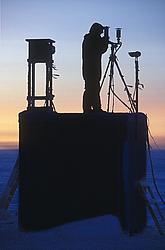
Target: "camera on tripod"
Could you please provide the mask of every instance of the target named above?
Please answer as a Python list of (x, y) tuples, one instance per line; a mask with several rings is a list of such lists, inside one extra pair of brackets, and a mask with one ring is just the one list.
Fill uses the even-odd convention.
[[(117, 43), (115, 44), (120, 44), (121, 34), (121, 28), (116, 28), (116, 35)], [(104, 29), (104, 35), (107, 39), (108, 37), (108, 41), (109, 39), (109, 29), (110, 27), (109, 26), (105, 26)], [(110, 45), (112, 43), (110, 40), (109, 43)]]
[[(104, 30), (104, 36), (108, 41), (108, 42), (111, 46), (110, 45), (111, 51), (108, 63), (104, 73), (100, 87), (100, 91), (102, 87), (108, 71), (108, 69), (110, 69), (109, 76), (109, 82), (108, 91), (107, 96), (108, 94), (107, 107), (107, 112), (109, 112), (110, 104), (111, 102), (112, 104), (112, 113), (114, 110), (115, 98), (117, 98), (129, 111), (130, 112), (134, 112), (138, 113), (138, 94), (139, 86), (141, 85), (142, 89), (144, 87), (143, 85), (139, 83), (138, 72), (139, 72), (138, 59), (141, 55), (141, 51), (133, 51), (128, 53), (130, 57), (136, 58), (135, 59), (135, 85), (133, 95), (130, 91), (128, 87), (133, 87), (127, 84), (122, 73), (118, 63), (117, 57), (116, 55), (122, 45), (121, 38), (121, 28), (116, 28), (116, 42), (113, 42), (109, 40), (109, 27), (105, 25)], [(114, 76), (114, 65), (116, 65), (119, 75), (124, 85), (124, 92), (125, 90), (128, 98), (128, 100), (130, 105), (129, 105), (125, 102), (117, 95), (115, 91)], [(110, 102), (110, 96), (112, 93), (112, 99)]]
[(137, 58), (141, 56), (141, 52), (137, 51), (133, 52), (129, 52), (128, 54), (132, 57), (133, 57)]

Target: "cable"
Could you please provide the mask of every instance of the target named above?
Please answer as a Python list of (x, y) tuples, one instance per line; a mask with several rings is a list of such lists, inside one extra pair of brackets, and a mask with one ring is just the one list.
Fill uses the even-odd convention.
[(157, 148), (160, 150), (161, 150), (159, 146), (152, 135), (150, 129), (148, 127), (148, 130), (149, 134)]
[(152, 159), (151, 154), (151, 147), (149, 141), (149, 129), (147, 125), (147, 140), (148, 154), (150, 163), (152, 176), (153, 182), (154, 185), (157, 193), (161, 200), (163, 204), (165, 204), (165, 200), (163, 198), (160, 193), (157, 185), (155, 176), (154, 172), (154, 168)]
[(115, 64), (118, 70), (118, 72), (125, 87), (125, 89), (127, 93), (128, 98), (131, 106), (132, 112), (136, 111), (135, 103), (134, 102), (132, 98), (131, 94), (128, 89), (127, 85), (124, 79), (124, 76), (123, 76), (118, 63), (115, 59)]
[(111, 87), (111, 90), (113, 94), (123, 105), (127, 107), (127, 108), (132, 114), (132, 111), (130, 107), (116, 94), (112, 89)]

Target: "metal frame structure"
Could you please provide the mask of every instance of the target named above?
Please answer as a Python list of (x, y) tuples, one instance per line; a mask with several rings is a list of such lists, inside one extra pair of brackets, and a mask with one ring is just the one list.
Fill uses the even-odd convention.
[[(55, 52), (55, 48), (52, 44), (56, 42), (55, 41), (50, 39), (26, 39), (26, 40), (29, 44), (29, 58), (27, 59), (28, 63), (28, 94), (27, 98), (28, 104), (28, 109), (36, 107), (36, 100), (44, 100), (45, 102), (45, 106), (51, 108), (53, 108), (53, 100), (54, 96), (52, 93), (52, 67), (54, 60), (53, 62), (52, 56)], [(36, 74), (35, 69), (36, 63), (44, 63), (46, 66), (46, 82), (45, 95), (39, 96), (36, 95), (36, 80), (35, 82)]]

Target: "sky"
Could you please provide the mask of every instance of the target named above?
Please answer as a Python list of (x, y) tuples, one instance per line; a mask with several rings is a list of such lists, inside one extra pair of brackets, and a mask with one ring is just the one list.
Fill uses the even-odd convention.
[[(28, 45), (25, 39), (30, 38), (49, 38), (55, 40), (56, 51), (54, 59), (57, 70), (56, 73), (60, 75), (53, 83), (53, 88), (55, 96), (54, 101), (57, 112), (82, 112), (82, 96), (84, 89), (84, 83), (81, 71), (82, 64), (81, 55), (81, 47), (84, 35), (88, 32), (90, 27), (94, 22), (98, 22), (105, 26), (110, 26), (110, 40), (115, 42), (115, 28), (122, 27), (122, 46), (117, 55), (119, 64), (125, 79), (128, 85), (134, 85), (135, 79), (135, 74), (134, 59), (128, 56), (128, 51), (139, 51), (143, 54), (139, 58), (139, 81), (145, 86), (144, 90), (140, 90), (139, 103), (139, 111), (143, 112), (148, 115), (150, 129), (159, 146), (165, 148), (165, 80), (165, 72), (164, 68), (165, 48), (164, 44), (165, 36), (165, 0), (120, 0), (116, 1), (108, 0), (27, 0), (1, 0), (0, 9), (1, 16), (0, 53), (0, 146), (9, 145), (14, 145), (18, 140), (18, 113), (27, 108), (27, 65)], [(115, 69), (114, 80), (116, 92), (127, 102), (127, 98), (125, 94), (123, 85)], [(39, 94), (42, 92), (44, 84), (43, 64), (38, 66), (37, 90)], [(101, 92), (102, 108), (106, 111), (108, 82), (108, 75)], [(102, 67), (103, 73), (107, 64), (110, 53), (110, 45), (109, 48), (102, 58)], [(116, 101), (115, 106), (115, 112), (128, 112)]]

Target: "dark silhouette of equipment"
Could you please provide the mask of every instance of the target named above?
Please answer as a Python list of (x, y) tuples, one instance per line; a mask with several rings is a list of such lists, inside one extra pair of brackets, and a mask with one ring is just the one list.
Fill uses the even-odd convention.
[(141, 52), (137, 51), (135, 52), (129, 52), (128, 54), (132, 57), (133, 57), (137, 58), (141, 56)]
[[(122, 103), (123, 104), (128, 108), (130, 112), (135, 112), (136, 108), (135, 107), (134, 101), (128, 88), (128, 86), (125, 81), (124, 77), (117, 61), (117, 57), (116, 54), (121, 47), (122, 46), (122, 42), (120, 41), (121, 37), (121, 28), (116, 28), (116, 36), (117, 42), (113, 42), (109, 41), (109, 43), (111, 46), (111, 52), (110, 54), (108, 63), (101, 83), (100, 89), (100, 91), (102, 87), (108, 71), (108, 69), (110, 69), (109, 78), (108, 94), (107, 107), (107, 112), (109, 112), (110, 108), (110, 95), (112, 91), (113, 96), (112, 103), (112, 113), (114, 109), (114, 97), (118, 98)], [(116, 65), (119, 75), (120, 76), (125, 88), (126, 94), (127, 92), (128, 99), (130, 103), (130, 107), (118, 97), (115, 92), (114, 77), (114, 66)]]
[[(76, 220), (81, 219), (109, 214), (117, 216), (123, 231), (127, 231), (131, 235), (135, 233), (140, 232), (145, 228), (147, 216), (146, 211), (147, 206), (158, 229), (159, 233), (163, 235), (163, 231), (148, 198), (146, 196), (148, 192), (152, 199), (160, 217), (164, 219), (150, 187), (144, 185), (146, 174), (146, 139), (148, 146), (154, 184), (158, 193), (153, 170), (149, 141), (147, 131), (147, 118), (143, 113), (134, 114), (123, 113), (115, 114), (108, 113), (80, 114), (60, 114), (56, 112), (48, 112), (53, 108), (52, 77), (53, 61), (52, 56), (55, 52), (54, 41), (49, 39), (26, 39), (29, 43), (28, 74), (28, 109), (19, 114), (19, 155), (8, 183), (0, 201), (0, 210), (5, 211), (8, 207), (19, 181), (19, 201), (18, 218), (20, 229), (27, 230), (39, 230), (59, 225)], [(98, 85), (100, 91), (110, 65), (110, 74), (107, 111), (109, 111), (110, 95), (110, 91), (116, 96), (113, 83), (114, 65), (116, 65), (128, 95), (131, 107), (128, 107), (131, 112), (138, 112), (138, 91), (139, 85), (138, 72), (138, 57), (142, 54), (138, 51), (134, 52), (128, 52), (130, 56), (135, 58), (135, 69), (136, 77), (135, 88), (136, 100), (132, 97), (116, 60), (116, 54), (122, 44), (120, 41), (121, 35), (121, 29), (117, 27), (116, 32), (117, 43), (109, 41), (108, 31), (109, 27), (104, 27), (104, 35), (105, 39), (111, 46), (111, 53), (101, 86)], [(36, 96), (35, 85), (35, 63), (46, 63), (46, 92), (44, 96)], [(47, 108), (37, 109), (35, 105), (37, 100), (44, 100)], [(102, 27), (99, 28), (101, 33)]]
[[(160, 235), (164, 235), (164, 232), (162, 223), (165, 220), (162, 212), (159, 206), (156, 198), (150, 186), (146, 185), (142, 182), (139, 182), (138, 185), (139, 190), (144, 198), (146, 205), (147, 208), (151, 215), (155, 225)], [(160, 220), (161, 218), (161, 222)]]
[(1, 213), (1, 212), (5, 212), (5, 210), (7, 210), (13, 197), (18, 185), (19, 168), (19, 157), (17, 157), (17, 159), (13, 167), (11, 174), (9, 178), (6, 186), (3, 192), (1, 197), (0, 198), (0, 215)]
[[(52, 56), (55, 52), (55, 47), (53, 46), (54, 40), (48, 39), (26, 39), (26, 40), (29, 44), (29, 57), (27, 61), (28, 61), (28, 94), (27, 98), (28, 102), (28, 108), (34, 108), (36, 105), (35, 101), (40, 100), (44, 100), (45, 102), (45, 106), (50, 108), (53, 109), (53, 100), (54, 96), (52, 93), (52, 75), (53, 61)], [(41, 96), (37, 96), (36, 94), (35, 73), (35, 67), (36, 63), (45, 63), (46, 67), (46, 84), (45, 95)]]
[(140, 84), (143, 88), (144, 87), (143, 85), (139, 83), (139, 78), (138, 74), (139, 70), (138, 57), (142, 56), (141, 55), (141, 52), (137, 51), (135, 52), (130, 52), (128, 53), (130, 56), (135, 58), (135, 101), (134, 99), (135, 108), (136, 112), (138, 112), (139, 100), (139, 93), (138, 95), (139, 86)]
[(117, 43), (119, 44), (120, 43), (121, 33), (121, 28), (116, 28), (116, 33)]

